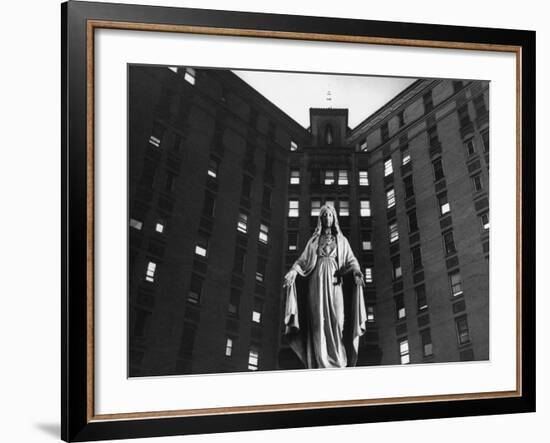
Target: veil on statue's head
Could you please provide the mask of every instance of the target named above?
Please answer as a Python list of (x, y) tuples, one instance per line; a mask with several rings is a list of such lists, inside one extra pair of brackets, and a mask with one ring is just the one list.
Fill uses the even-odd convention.
[(320, 209), (317, 222), (317, 225), (313, 235), (320, 235), (322, 230), (322, 223), (321, 216), (327, 211), (331, 212), (333, 216), (333, 225), (332, 227), (333, 235), (337, 235), (342, 234), (339, 224), (337, 213), (336, 209), (332, 205), (328, 205), (324, 204)]

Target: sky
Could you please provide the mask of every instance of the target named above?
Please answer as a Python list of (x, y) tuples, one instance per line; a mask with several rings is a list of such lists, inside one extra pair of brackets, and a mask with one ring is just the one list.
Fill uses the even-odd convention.
[[(285, 112), (305, 128), (309, 128), (309, 108), (314, 107), (324, 108), (328, 107), (349, 109), (349, 126), (353, 128), (416, 80), (409, 78), (375, 77), (348, 75), (305, 74), (299, 73), (256, 71), (236, 71), (232, 71)], [(329, 90), (331, 101), (327, 101)]]

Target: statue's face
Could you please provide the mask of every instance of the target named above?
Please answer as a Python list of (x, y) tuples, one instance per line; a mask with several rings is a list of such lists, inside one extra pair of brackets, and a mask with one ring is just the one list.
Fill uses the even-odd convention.
[(323, 227), (329, 227), (333, 226), (334, 220), (334, 216), (332, 212), (328, 210), (325, 210), (321, 215), (321, 220)]

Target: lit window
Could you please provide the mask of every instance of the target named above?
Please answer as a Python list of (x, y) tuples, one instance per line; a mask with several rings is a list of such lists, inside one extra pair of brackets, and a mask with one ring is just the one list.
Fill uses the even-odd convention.
[(411, 161), (410, 151), (409, 148), (406, 148), (401, 151), (402, 160), (402, 164), (403, 166), (407, 164)]
[(254, 299), (254, 305), (252, 315), (252, 321), (255, 323), (261, 323), (262, 312), (263, 306), (263, 301), (259, 299)]
[(369, 184), (368, 173), (366, 170), (363, 170), (359, 171), (359, 185), (362, 186), (368, 186)]
[(262, 257), (258, 257), (256, 275), (256, 280), (261, 283), (263, 283), (265, 278), (266, 266), (266, 259)]
[(372, 250), (371, 232), (363, 232), (362, 235), (362, 250)]
[(367, 314), (367, 322), (371, 323), (375, 322), (375, 312), (374, 305), (368, 305), (366, 306)]
[(233, 316), (238, 316), (239, 307), (240, 303), (240, 292), (236, 289), (231, 289), (230, 300), (229, 299), (228, 312)]
[(472, 182), (474, 190), (474, 192), (478, 192), (482, 190), (483, 186), (482, 185), (481, 174), (478, 174), (472, 177)]
[(433, 171), (434, 175), (434, 180), (437, 181), (443, 178), (444, 178), (444, 174), (441, 157), (432, 162)]
[(403, 339), (398, 342), (399, 346), (400, 362), (402, 364), (408, 364), (410, 361), (409, 348), (408, 341), (407, 339)]
[(243, 213), (239, 213), (239, 216), (237, 226), (237, 230), (242, 233), (247, 233), (247, 225), (248, 217), (247, 215)]
[(349, 202), (348, 200), (340, 199), (339, 204), (339, 216), (344, 217), (348, 217), (349, 215)]
[(462, 317), (456, 319), (456, 324), (457, 336), (459, 345), (463, 345), (469, 343), (470, 341), (469, 329), (466, 315)]
[(191, 284), (189, 292), (187, 297), (187, 301), (194, 304), (198, 304), (200, 301), (202, 291), (203, 279), (199, 276), (195, 274), (192, 274), (191, 279)]
[(179, 72), (178, 71), (178, 68), (176, 67), (168, 67), (168, 69), (175, 73)]
[(131, 227), (137, 230), (141, 230), (143, 226), (143, 222), (139, 221), (135, 219), (130, 219), (130, 227)]
[(421, 312), (427, 309), (428, 307), (426, 293), (424, 284), (415, 288), (415, 292), (417, 304), (417, 308), (418, 312)]
[(454, 241), (453, 232), (451, 231), (447, 231), (449, 232), (444, 233), (443, 238), (444, 236), (444, 241), (445, 251), (446, 255), (453, 254), (456, 252), (456, 249)]
[(411, 249), (412, 263), (413, 267), (413, 271), (415, 271), (419, 270), (423, 267), (421, 253), (420, 246), (416, 246)]
[(370, 201), (368, 200), (361, 200), (360, 203), (360, 216), (363, 217), (370, 217), (371, 215)]
[(259, 350), (256, 348), (252, 348), (249, 352), (248, 365), (248, 369), (251, 370), (258, 370), (259, 364)]
[(388, 159), (384, 161), (384, 177), (391, 175), (393, 172), (393, 166), (391, 158)]
[(452, 296), (458, 296), (462, 294), (463, 294), (463, 289), (461, 277), (459, 272), (457, 271), (452, 273), (449, 276), (451, 288), (451, 292)]
[(268, 243), (268, 241), (269, 235), (268, 237), (269, 228), (267, 225), (261, 224), (260, 223), (259, 241), (266, 244)]
[(301, 184), (300, 183), (300, 171), (298, 170), (291, 170), (290, 173), (290, 184), (295, 185)]
[(393, 277), (394, 281), (402, 276), (402, 270), (400, 262), (400, 258), (401, 257), (397, 256), (393, 258), (392, 259)]
[(440, 215), (444, 215), (450, 212), (451, 208), (450, 207), (450, 203), (448, 202), (448, 198), (446, 193), (445, 193), (438, 195), (438, 202), (440, 210)]
[(398, 230), (397, 223), (393, 223), (389, 225), (389, 238), (391, 244), (399, 239), (399, 234)]
[(225, 356), (230, 357), (232, 354), (233, 345), (233, 341), (231, 338), (227, 338), (226, 343)]
[(387, 206), (388, 210), (389, 209), (395, 206), (395, 190), (392, 188), (386, 192)]
[(365, 276), (364, 274), (365, 282), (368, 283), (372, 283), (373, 281), (373, 272), (371, 267), (366, 267), (365, 270)]
[(426, 330), (421, 331), (421, 339), (423, 351), (423, 356), (426, 357), (433, 355), (433, 348), (431, 336), (430, 329), (426, 329)]
[(184, 80), (193, 85), (195, 84), (196, 77), (196, 73), (195, 69), (191, 68), (186, 68), (186, 71), (184, 76)]
[(202, 257), (206, 257), (207, 255), (207, 242), (204, 240), (199, 240), (195, 247), (195, 254), (200, 256)]
[(298, 148), (298, 146), (296, 142), (295, 141), (291, 141), (290, 144), (290, 150), (292, 151), (296, 151)]
[(324, 172), (324, 185), (334, 185), (335, 181), (335, 175), (334, 171), (330, 170), (328, 170)]
[(298, 217), (299, 215), (299, 201), (297, 200), (289, 200), (289, 206), (288, 217)]
[(482, 228), (484, 231), (489, 230), (490, 226), (489, 218), (489, 214), (487, 213), (485, 213), (480, 216)]
[(476, 151), (474, 141), (472, 137), (471, 139), (470, 139), (464, 143), (465, 149), (468, 157), (474, 155)]
[(325, 205), (330, 206), (334, 208), (335, 208), (335, 201), (333, 200), (325, 200)]
[(154, 282), (156, 269), (157, 264), (151, 261), (149, 262), (148, 263), (146, 273), (146, 281), (150, 282)]
[(316, 199), (311, 201), (311, 216), (312, 216), (316, 217), (320, 215), (321, 201)]
[(158, 222), (157, 221), (155, 228), (156, 232), (161, 233), (163, 233), (164, 229), (164, 225), (162, 223)]
[(348, 171), (346, 170), (339, 170), (338, 173), (338, 185), (348, 185)]
[(297, 250), (298, 240), (298, 233), (295, 231), (291, 231), (289, 232), (288, 233), (288, 250), (291, 251), (295, 251)]
[(367, 151), (368, 147), (366, 138), (362, 143), (361, 141), (360, 147), (360, 151), (364, 151), (363, 152)]
[(219, 161), (218, 160), (214, 158), (210, 158), (208, 168), (208, 176), (215, 178), (217, 177), (219, 165)]
[(395, 301), (396, 315), (398, 320), (404, 319), (406, 316), (406, 310), (404, 302), (404, 298), (403, 295), (399, 295), (395, 297)]

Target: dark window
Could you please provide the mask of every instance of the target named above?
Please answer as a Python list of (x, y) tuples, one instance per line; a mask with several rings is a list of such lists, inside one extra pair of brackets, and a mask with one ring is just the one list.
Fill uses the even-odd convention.
[(489, 132), (488, 130), (481, 132), (481, 135), (483, 143), (483, 150), (485, 153), (489, 152)]
[(250, 197), (251, 192), (252, 178), (244, 174), (242, 184), (242, 189), (241, 196), (244, 198), (249, 199)]
[(176, 133), (174, 138), (174, 142), (172, 148), (174, 151), (178, 151), (180, 146), (182, 137), (181, 136), (180, 134)]
[(264, 209), (271, 209), (271, 198), (272, 192), (270, 187), (264, 186), (263, 191), (263, 196), (262, 205)]
[(165, 190), (167, 192), (173, 192), (175, 187), (175, 175), (169, 172), (166, 173)]
[(332, 126), (329, 124), (328, 123), (325, 127), (325, 141), (326, 145), (332, 145), (334, 141)]
[(274, 160), (272, 156), (268, 154), (267, 156), (266, 154), (265, 165), (265, 171), (264, 175), (267, 177), (271, 177), (273, 176), (273, 172)]
[(459, 106), (457, 110), (459, 119), (459, 123), (461, 127), (463, 127), (468, 126), (471, 122), (470, 116), (469, 115), (467, 103), (463, 105)]
[(402, 294), (395, 297), (396, 316), (398, 320), (400, 320), (406, 317), (406, 310), (404, 302), (404, 298)]
[(212, 193), (206, 190), (205, 195), (203, 207), (203, 215), (210, 216), (210, 217), (214, 215), (215, 203), (215, 195)]
[(427, 129), (428, 137), (430, 146), (434, 146), (438, 144), (439, 141), (437, 127), (435, 124)]
[(233, 269), (235, 271), (233, 272), (244, 273), (245, 260), (246, 254), (245, 250), (240, 248), (237, 248), (235, 252), (234, 265)]
[(466, 315), (456, 319), (456, 324), (457, 336), (459, 345), (463, 345), (470, 342), (470, 337), (468, 324)]
[(400, 111), (397, 115), (398, 119), (398, 123), (399, 127), (405, 126), (404, 125), (405, 123), (404, 118), (404, 111)]
[(260, 256), (257, 260), (256, 280), (261, 283), (264, 283), (266, 270), (266, 260), (265, 258)]
[(432, 163), (434, 175), (434, 180), (437, 181), (443, 178), (444, 178), (444, 173), (441, 158), (436, 158)]
[(228, 308), (229, 315), (230, 314), (234, 316), (238, 316), (240, 303), (240, 292), (237, 288), (232, 288), (231, 290), (229, 303)]
[(483, 115), (487, 113), (487, 110), (483, 94), (477, 95), (479, 96), (474, 97), (473, 101), (475, 110), (478, 117)]
[(454, 93), (457, 93), (463, 86), (463, 82), (459, 80), (454, 80), (452, 81), (453, 89)]
[(134, 308), (134, 318), (133, 335), (136, 337), (143, 337), (145, 332), (146, 325), (149, 319), (151, 314), (147, 311), (142, 309)]
[(418, 246), (411, 248), (412, 263), (413, 267), (413, 271), (416, 271), (422, 268), (422, 264), (421, 251), (419, 246)]
[(388, 122), (386, 122), (381, 125), (381, 137), (383, 143), (389, 139), (389, 135)]
[(427, 309), (428, 307), (426, 293), (424, 284), (415, 288), (415, 292), (417, 304), (417, 308), (418, 312), (421, 312)]
[(433, 355), (433, 348), (430, 329), (426, 329), (422, 331), (421, 332), (421, 337), (423, 352), (423, 356), (426, 357)]
[(432, 92), (431, 90), (423, 95), (423, 100), (425, 113), (427, 113), (434, 109), (433, 101)]
[(411, 233), (418, 231), (418, 224), (415, 210), (413, 210), (407, 213), (408, 218), (409, 230), (410, 234)]
[(180, 348), (179, 353), (180, 357), (189, 357), (192, 355), (193, 351), (196, 334), (197, 327), (195, 325), (188, 323), (184, 323), (183, 329), (180, 341)]
[(448, 255), (452, 254), (456, 252), (456, 249), (454, 241), (453, 232), (449, 231), (443, 234), (445, 250), (446, 254)]
[(404, 183), (405, 191), (405, 198), (408, 198), (414, 195), (414, 189), (412, 175), (409, 175), (403, 179)]
[(474, 140), (475, 139), (471, 138), (464, 143), (464, 144), (467, 156), (469, 157), (475, 154), (476, 151), (475, 146)]
[(478, 192), (482, 190), (483, 188), (481, 176), (482, 175), (478, 174), (472, 177), (472, 183), (474, 191), (474, 192)]
[(196, 274), (192, 274), (191, 279), (191, 283), (190, 288), (187, 299), (188, 302), (196, 304), (200, 303), (201, 296), (202, 292), (203, 280), (201, 277)]

